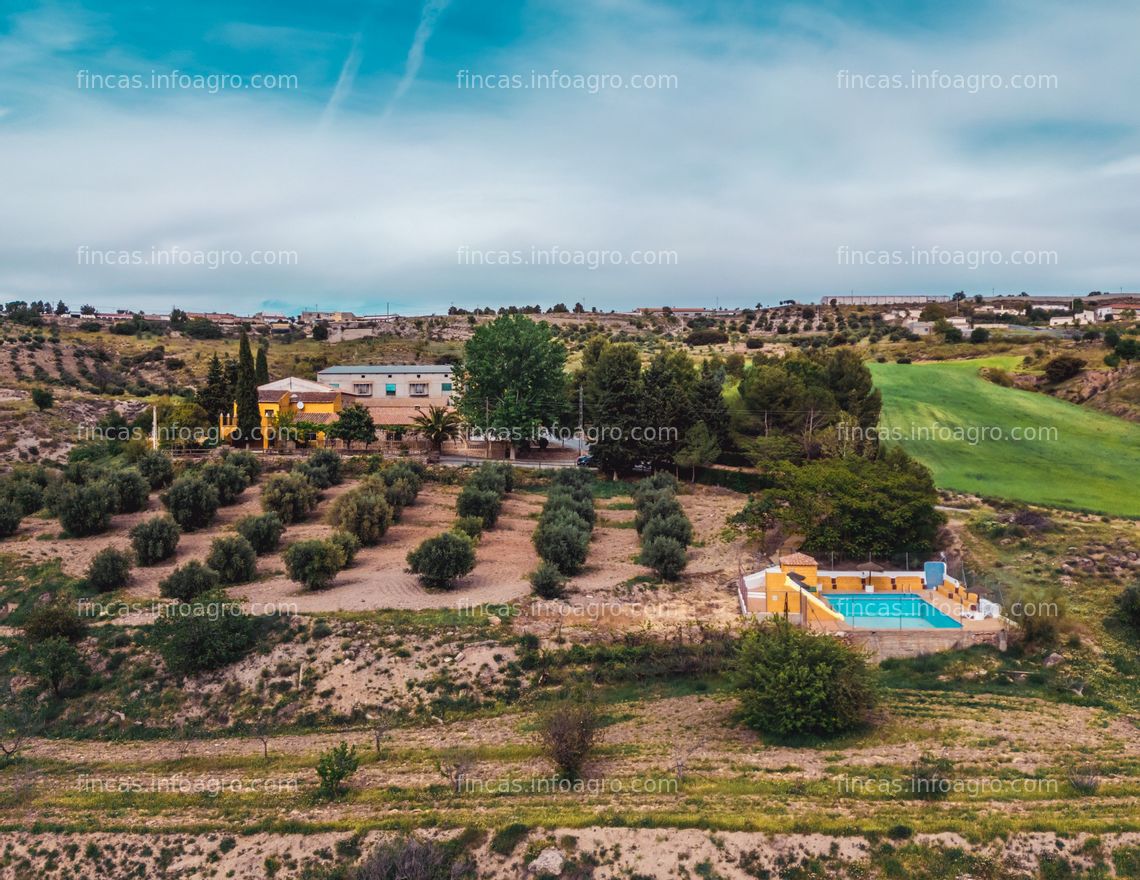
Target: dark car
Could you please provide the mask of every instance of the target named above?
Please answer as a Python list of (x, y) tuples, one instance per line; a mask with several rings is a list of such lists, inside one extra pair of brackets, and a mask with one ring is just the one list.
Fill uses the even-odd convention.
[(589, 467), (593, 466), (593, 455), (581, 455), (576, 460), (576, 465), (580, 467)]

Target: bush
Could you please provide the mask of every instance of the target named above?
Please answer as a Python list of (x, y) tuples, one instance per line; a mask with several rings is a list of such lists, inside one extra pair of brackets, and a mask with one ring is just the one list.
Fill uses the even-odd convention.
[(309, 590), (314, 590), (326, 588), (340, 569), (344, 567), (346, 561), (343, 551), (330, 540), (313, 540), (299, 541), (289, 546), (284, 553), (284, 559), (290, 578), (302, 584)]
[(79, 615), (73, 603), (58, 598), (48, 603), (37, 605), (25, 618), (23, 629), (26, 639), (30, 643), (37, 643), (51, 638), (62, 637), (71, 642), (77, 642), (84, 636), (86, 629), (84, 621)]
[(438, 880), (471, 876), (472, 866), (467, 857), (454, 855), (452, 846), (429, 840), (419, 840), (413, 836), (380, 843), (360, 865), (352, 876), (352, 880)]
[(161, 498), (173, 518), (184, 531), (191, 531), (208, 526), (213, 521), (220, 502), (217, 488), (209, 482), (197, 476), (187, 475), (177, 479)]
[(424, 541), (414, 550), (408, 553), (407, 560), (412, 572), (418, 574), (426, 585), (441, 588), (450, 588), (454, 579), (462, 576), (471, 571), (475, 564), (474, 542), (464, 534), (452, 531), (444, 533)]
[(946, 798), (952, 787), (952, 781), (949, 777), (953, 769), (953, 763), (948, 759), (935, 757), (924, 753), (912, 766), (909, 795), (913, 798), (924, 800), (936, 800)]
[(674, 517), (686, 518), (683, 509), (675, 497), (664, 489), (658, 494), (650, 495), (640, 502), (634, 520), (635, 528), (641, 535), (650, 521), (656, 519), (668, 519)]
[(214, 487), (217, 492), (219, 505), (226, 506), (234, 503), (249, 484), (250, 480), (245, 470), (227, 461), (214, 461), (208, 463), (199, 470), (199, 477)]
[(319, 449), (308, 457), (307, 462), (313, 467), (322, 469), (326, 473), (331, 485), (339, 484), (342, 480), (343, 458), (333, 449)]
[(115, 492), (117, 497), (116, 511), (126, 513), (137, 512), (145, 508), (149, 499), (150, 485), (144, 476), (136, 469), (130, 468), (111, 472), (108, 476), (108, 482)]
[(389, 527), (392, 517), (392, 510), (385, 498), (376, 491), (369, 488), (357, 488), (338, 497), (329, 511), (328, 520), (334, 527), (354, 535), (361, 544), (370, 546), (379, 543)]
[(407, 477), (400, 477), (391, 484), (386, 486), (384, 496), (392, 512), (393, 521), (398, 521), (403, 508), (413, 503), (418, 493), (416, 486)]
[(1079, 374), (1084, 368), (1086, 363), (1083, 359), (1070, 355), (1059, 355), (1045, 364), (1044, 371), (1047, 381), (1052, 384), (1060, 383)]
[(664, 516), (658, 516), (648, 521), (643, 528), (641, 536), (643, 542), (647, 544), (657, 537), (671, 537), (684, 547), (691, 543), (693, 532), (691, 523), (683, 513), (674, 513)]
[(255, 454), (247, 450), (223, 450), (223, 456), (222, 460), (226, 463), (236, 467), (244, 473), (248, 484), (253, 484), (261, 473), (261, 463)]
[(170, 456), (160, 451), (151, 450), (144, 453), (136, 462), (136, 466), (140, 472), (149, 483), (152, 489), (158, 489), (166, 487), (172, 482), (174, 475), (173, 461)]
[(0, 484), (0, 499), (14, 504), (24, 517), (37, 512), (44, 506), (43, 496), (44, 490), (42, 486), (31, 479), (20, 477), (10, 477)]
[(160, 594), (164, 597), (186, 602), (199, 596), (218, 589), (220, 580), (217, 572), (195, 560), (176, 568), (170, 575), (159, 583)]
[(354, 746), (350, 747), (344, 741), (320, 754), (316, 770), (320, 781), (318, 788), (319, 795), (327, 799), (335, 799), (341, 792), (343, 782), (358, 770), (359, 760)]
[(552, 564), (564, 575), (572, 575), (578, 573), (584, 565), (588, 552), (590, 533), (588, 526), (573, 512), (566, 510), (545, 511), (533, 536), (533, 543), (540, 558)]
[(31, 393), (31, 399), (38, 410), (42, 411), (51, 408), (54, 403), (54, 397), (51, 391), (43, 388), (34, 388)]
[(544, 560), (528, 577), (535, 593), (545, 599), (554, 599), (564, 596), (566, 579), (555, 565)]
[(0, 497), (0, 537), (6, 537), (15, 534), (20, 525), (23, 514), (17, 503), (8, 498)]
[(596, 519), (596, 515), (592, 496), (584, 496), (569, 488), (560, 486), (550, 490), (543, 512), (555, 509), (566, 509), (576, 514), (588, 527), (592, 529)]
[(93, 558), (87, 570), (86, 579), (88, 586), (100, 593), (107, 592), (124, 587), (129, 582), (132, 560), (128, 553), (108, 547), (98, 552)]
[(687, 557), (685, 547), (680, 541), (667, 535), (661, 535), (644, 541), (639, 559), (642, 564), (651, 568), (661, 577), (667, 580), (676, 580), (687, 564)]
[(47, 687), (51, 689), (53, 695), (58, 698), (67, 683), (80, 681), (88, 671), (76, 647), (65, 638), (56, 637), (45, 640), (31, 647), (28, 656), (28, 670)]
[(152, 640), (170, 672), (177, 675), (185, 675), (219, 668), (237, 661), (252, 648), (256, 640), (256, 628), (254, 619), (242, 612), (238, 603), (230, 602), (222, 592), (211, 592), (200, 595), (185, 615), (160, 615), (152, 629)]
[(329, 540), (341, 551), (344, 557), (342, 568), (352, 564), (362, 544), (355, 535), (342, 531), (336, 531), (331, 535)]
[(743, 719), (750, 726), (760, 731), (786, 737), (806, 735), (831, 736), (853, 730), (865, 724), (877, 701), (874, 680), (864, 655), (856, 649), (831, 635), (800, 629), (782, 620), (748, 631), (741, 641), (737, 659), (736, 685), (740, 694)]
[(248, 583), (256, 577), (256, 554), (250, 542), (240, 535), (217, 537), (212, 543), (206, 562), (207, 566), (217, 572), (221, 583), (225, 585)]
[(333, 479), (327, 469), (308, 460), (304, 460), (296, 464), (292, 469), (292, 473), (306, 480), (316, 488), (321, 490), (329, 488), (333, 485)]
[(106, 484), (100, 482), (84, 486), (66, 486), (58, 503), (58, 513), (60, 524), (70, 537), (82, 537), (103, 532), (108, 528), (111, 518), (111, 513), (117, 501), (116, 493)]
[(278, 474), (269, 478), (264, 487), (261, 498), (263, 510), (276, 513), (283, 524), (288, 525), (303, 519), (315, 508), (319, 498), (319, 492), (307, 479), (295, 474)]
[(473, 540), (477, 540), (481, 536), (483, 529), (483, 522), (481, 518), (477, 516), (458, 517), (453, 524), (451, 529), (462, 533)]
[(261, 555), (276, 550), (284, 530), (284, 526), (277, 514), (272, 512), (259, 515), (250, 515), (239, 520), (235, 525), (236, 531), (251, 544), (256, 554)]
[(1140, 582), (1136, 582), (1124, 589), (1117, 599), (1118, 608), (1125, 622), (1140, 635)]
[(501, 508), (501, 495), (492, 489), (485, 489), (469, 483), (461, 491), (457, 499), (456, 511), (459, 517), (477, 516), (481, 519), (485, 529), (493, 528)]
[(176, 522), (169, 516), (158, 516), (151, 519), (138, 523), (129, 533), (139, 565), (149, 566), (174, 556), (179, 540), (181, 531)]
[(548, 757), (553, 761), (563, 778), (578, 779), (585, 760), (600, 738), (601, 719), (594, 705), (588, 701), (572, 700), (561, 704), (550, 710), (543, 718), (540, 724), (540, 736)]

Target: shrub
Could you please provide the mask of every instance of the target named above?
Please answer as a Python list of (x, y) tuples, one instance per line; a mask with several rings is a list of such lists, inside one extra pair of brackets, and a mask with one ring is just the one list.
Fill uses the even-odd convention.
[(949, 777), (953, 769), (953, 763), (948, 758), (938, 758), (924, 753), (912, 766), (909, 795), (913, 798), (924, 800), (936, 800), (944, 798), (949, 794), (953, 782)]
[(592, 496), (585, 497), (581, 494), (576, 494), (572, 489), (560, 486), (551, 490), (544, 506), (544, 511), (555, 509), (567, 509), (576, 514), (591, 530), (596, 520), (596, 515)]
[(276, 513), (270, 512), (260, 515), (250, 515), (239, 520), (235, 525), (237, 532), (250, 543), (256, 554), (260, 555), (276, 550), (285, 527)]
[(535, 593), (545, 599), (554, 599), (564, 596), (566, 579), (555, 565), (544, 560), (528, 577)]
[(408, 553), (407, 560), (412, 572), (418, 574), (423, 582), (430, 586), (441, 588), (450, 588), (454, 579), (462, 576), (471, 571), (475, 564), (474, 542), (466, 535), (452, 531), (425, 540), (414, 550)]
[(262, 491), (261, 501), (264, 511), (276, 513), (283, 524), (288, 525), (303, 519), (315, 508), (319, 498), (318, 490), (306, 479), (297, 474), (278, 474), (269, 478)]
[(469, 483), (461, 491), (458, 497), (456, 508), (459, 517), (476, 516), (482, 520), (484, 528), (488, 529), (494, 526), (501, 508), (501, 495), (492, 489), (483, 489)]
[(362, 544), (355, 535), (342, 531), (336, 531), (331, 535), (329, 540), (341, 551), (344, 557), (343, 567), (350, 565), (354, 560)]
[(42, 411), (51, 408), (54, 403), (54, 397), (51, 391), (41, 388), (34, 388), (31, 393), (31, 399), (38, 410)]
[(108, 476), (108, 482), (115, 492), (117, 497), (117, 503), (116, 508), (119, 512), (130, 513), (142, 510), (146, 507), (149, 497), (150, 485), (146, 478), (136, 469), (130, 468), (111, 472)]
[(639, 559), (642, 564), (651, 568), (661, 577), (667, 580), (676, 580), (687, 564), (687, 557), (685, 547), (680, 541), (667, 535), (661, 535), (644, 541)]
[(23, 625), (23, 629), (27, 642), (36, 643), (55, 637), (62, 637), (72, 642), (77, 642), (84, 636), (86, 628), (73, 603), (58, 598), (50, 602), (36, 606), (27, 616)]
[(224, 506), (234, 503), (249, 484), (250, 480), (245, 470), (227, 461), (214, 461), (208, 463), (199, 470), (199, 477), (214, 487), (217, 492), (219, 505)]
[(108, 547), (98, 552), (93, 558), (87, 570), (86, 577), (87, 584), (93, 589), (101, 593), (121, 588), (129, 582), (132, 559), (128, 553)]
[(138, 523), (129, 533), (138, 563), (144, 566), (152, 565), (169, 558), (175, 553), (179, 541), (181, 530), (171, 516), (158, 516), (151, 519)]
[(100, 533), (106, 530), (110, 524), (111, 512), (117, 499), (108, 485), (100, 483), (83, 486), (66, 486), (58, 503), (58, 514), (61, 527), (72, 537), (81, 537)]
[(59, 697), (67, 683), (78, 681), (86, 675), (87, 668), (75, 646), (65, 638), (53, 637), (36, 644), (30, 650), (28, 656), (28, 670), (47, 687), (51, 689), (54, 696)]
[(864, 655), (856, 649), (833, 636), (794, 627), (786, 621), (780, 621), (748, 631), (741, 641), (737, 659), (736, 678), (744, 721), (757, 730), (786, 737), (804, 735), (832, 736), (855, 729), (866, 723), (877, 701), (874, 680)]
[(1118, 597), (1117, 602), (1120, 612), (1125, 621), (1134, 630), (1140, 633), (1140, 580), (1125, 588)]
[(256, 626), (253, 618), (241, 611), (239, 604), (229, 601), (222, 592), (210, 592), (199, 596), (186, 614), (160, 616), (152, 628), (152, 638), (169, 671), (177, 675), (183, 675), (220, 668), (242, 658), (254, 644), (256, 639)]
[(343, 782), (358, 770), (359, 761), (354, 746), (350, 747), (343, 741), (320, 754), (316, 770), (320, 781), (318, 788), (319, 795), (327, 799), (335, 799), (341, 792)]
[(188, 475), (177, 479), (161, 498), (173, 518), (184, 531), (191, 531), (208, 526), (213, 520), (220, 502), (218, 491), (214, 485), (199, 477)]
[(40, 510), (44, 506), (43, 498), (44, 490), (42, 486), (31, 479), (20, 477), (15, 477), (5, 480), (0, 486), (0, 499), (14, 504), (24, 517)]
[(172, 482), (174, 475), (173, 461), (169, 455), (157, 450), (151, 450), (144, 453), (136, 462), (136, 466), (140, 472), (149, 483), (152, 489), (158, 489), (166, 487)]
[(413, 503), (418, 493), (414, 484), (405, 477), (400, 477), (385, 488), (384, 496), (392, 512), (393, 521), (398, 521), (403, 508)]
[(0, 537), (6, 537), (15, 534), (19, 527), (23, 516), (21, 509), (16, 502), (8, 498), (0, 497)]
[(457, 518), (453, 524), (452, 529), (462, 533), (473, 540), (477, 540), (481, 536), (483, 529), (483, 522), (481, 518), (477, 516), (466, 516)]
[(333, 480), (327, 469), (308, 460), (303, 460), (294, 465), (292, 473), (306, 480), (318, 489), (327, 489), (333, 485)]
[(553, 761), (563, 777), (571, 779), (579, 778), (585, 760), (600, 738), (601, 719), (593, 704), (583, 700), (569, 700), (548, 711), (540, 723), (540, 736), (548, 757)]
[(508, 856), (512, 854), (522, 840), (529, 834), (530, 826), (522, 823), (512, 823), (494, 833), (489, 846), (490, 851), (503, 856)]
[(429, 840), (421, 840), (414, 837), (405, 837), (378, 844), (352, 875), (352, 880), (440, 880), (444, 878), (470, 877), (473, 867), (467, 857), (454, 855), (452, 847)]
[(1070, 355), (1063, 354), (1052, 359), (1044, 365), (1044, 373), (1048, 382), (1054, 384), (1062, 382), (1079, 374), (1084, 368), (1086, 363), (1083, 359)]
[(256, 577), (256, 554), (250, 542), (240, 535), (233, 535), (214, 538), (206, 562), (207, 566), (217, 572), (221, 583), (225, 585), (247, 583)]
[(177, 568), (166, 578), (159, 582), (160, 595), (185, 602), (215, 590), (219, 587), (220, 580), (217, 572), (197, 561), (193, 560)]
[(584, 565), (587, 556), (590, 534), (588, 526), (570, 510), (545, 511), (533, 536), (533, 543), (540, 558), (552, 564), (564, 575), (572, 575), (578, 573)]
[(692, 540), (692, 525), (684, 514), (675, 513), (670, 515), (656, 517), (648, 521), (642, 531), (642, 541), (647, 544), (657, 537), (671, 537), (683, 546), (688, 546)]
[(329, 511), (328, 520), (334, 527), (354, 535), (360, 543), (368, 546), (378, 544), (389, 527), (392, 517), (392, 510), (385, 498), (376, 491), (368, 488), (357, 488), (338, 497)]
[(307, 462), (313, 467), (322, 469), (327, 475), (331, 486), (338, 484), (342, 481), (343, 458), (333, 449), (319, 449), (308, 457)]
[(326, 588), (340, 569), (344, 567), (346, 560), (342, 550), (330, 540), (313, 540), (299, 541), (289, 546), (284, 553), (284, 559), (290, 578), (302, 584), (309, 590), (314, 590)]
[(654, 519), (664, 519), (672, 517), (684, 517), (683, 508), (673, 495), (665, 490), (661, 490), (660, 494), (650, 495), (638, 504), (638, 508), (634, 521), (635, 528), (641, 535), (649, 522)]
[(223, 462), (236, 467), (244, 473), (248, 484), (254, 483), (261, 472), (261, 463), (255, 454), (247, 450), (223, 450)]

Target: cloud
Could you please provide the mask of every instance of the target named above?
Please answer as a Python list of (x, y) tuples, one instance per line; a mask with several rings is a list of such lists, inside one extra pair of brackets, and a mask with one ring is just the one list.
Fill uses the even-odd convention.
[[(1116, 4), (1003, 6), (1005, 17), (979, 25), (967, 38), (934, 30), (894, 32), (799, 5), (791, 19), (761, 26), (708, 16), (697, 21), (667, 5), (606, 0), (582, 5), (532, 8), (564, 17), (510, 40), (484, 44), (471, 34), (433, 43), (433, 54), (451, 51), (461, 67), (484, 73), (675, 74), (677, 87), (664, 89), (461, 89), (423, 73), (424, 47), (439, 13), (423, 14), (403, 71), (399, 127), (374, 112), (381, 89), (366, 83), (350, 48), (328, 101), (337, 123), (313, 139), (311, 97), (261, 93), (122, 95), (74, 90), (74, 62), (24, 36), (25, 70), (0, 139), (0, 165), (21, 170), (7, 178), (0, 220), (0, 293), (7, 299), (63, 299), (108, 307), (256, 309), (261, 302), (334, 305), (363, 310), (443, 311), (449, 303), (581, 302), (606, 309), (665, 302), (681, 305), (813, 299), (835, 292), (1079, 291), (1139, 286), (1136, 109), (1120, 95), (1140, 78), (1140, 59), (1130, 48), (1138, 12)], [(839, 88), (836, 71), (909, 74), (932, 71), (1056, 74), (1060, 87), (1045, 91)], [(1053, 251), (1060, 261), (1050, 266), (841, 265), (837, 248)], [(219, 266), (82, 265), (77, 247), (149, 251), (152, 247), (297, 253), (296, 264)], [(596, 252), (674, 251), (673, 266), (469, 265), (459, 249), (530, 252), (553, 247)], [(1062, 120), (1114, 138), (1047, 138), (1051, 149), (1039, 149), (1041, 120)], [(976, 134), (996, 127), (1011, 134), (980, 150)]]
[(362, 45), (363, 30), (358, 30), (354, 36), (351, 46), (342, 66), (335, 86), (322, 114), (319, 129), (323, 131), (331, 124), (345, 100), (351, 92), (362, 60)]
[(425, 0), (421, 13), (421, 16), (405, 61), (404, 71), (384, 112), (386, 116), (413, 84), (422, 66), (427, 43), (433, 32), (440, 16), (449, 4), (451, 0)]

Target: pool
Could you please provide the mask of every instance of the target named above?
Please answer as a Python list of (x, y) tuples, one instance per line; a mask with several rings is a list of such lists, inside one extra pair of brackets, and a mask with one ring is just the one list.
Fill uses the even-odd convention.
[(918, 595), (905, 593), (825, 593), (819, 596), (844, 617), (846, 623), (857, 628), (888, 629), (928, 629), (961, 628), (961, 624)]

